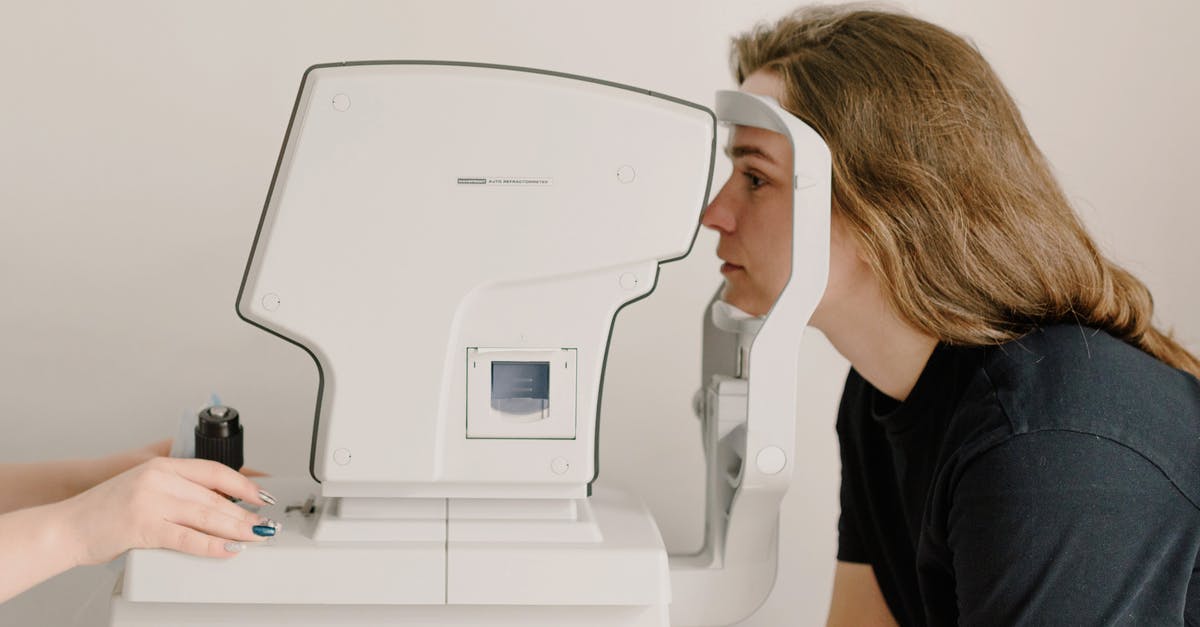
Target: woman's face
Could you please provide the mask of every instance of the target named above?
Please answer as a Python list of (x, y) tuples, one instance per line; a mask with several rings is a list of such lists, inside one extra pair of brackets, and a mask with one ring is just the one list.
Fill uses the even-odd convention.
[(720, 233), (717, 256), (725, 262), (720, 268), (726, 282), (723, 300), (753, 315), (765, 315), (774, 303), (789, 279), (792, 235), (792, 151), (789, 141), (781, 134), (755, 127), (736, 126), (732, 129), (726, 151), (732, 162), (733, 170), (729, 179), (704, 212), (702, 224)]
[[(701, 224), (720, 233), (717, 254), (725, 263), (720, 267), (726, 282), (723, 300), (753, 315), (766, 315), (789, 280), (791, 269), (793, 152), (789, 140), (781, 134), (755, 127), (736, 126), (732, 129), (726, 152), (732, 161), (733, 170), (729, 179), (704, 212)], [(829, 317), (830, 305), (849, 289), (850, 278), (865, 276), (866, 269), (858, 254), (857, 246), (834, 213), (831, 223), (831, 251), (829, 285), (810, 323), (819, 328), (822, 317)], [(775, 75), (757, 71), (743, 82), (741, 90), (782, 100), (782, 83)]]

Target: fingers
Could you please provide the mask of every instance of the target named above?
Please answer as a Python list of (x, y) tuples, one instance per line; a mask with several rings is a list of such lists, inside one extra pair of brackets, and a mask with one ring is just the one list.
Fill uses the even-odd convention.
[(164, 520), (156, 526), (153, 535), (148, 539), (153, 548), (164, 548), (202, 557), (219, 558), (229, 558), (239, 553), (246, 547), (243, 543), (218, 537), (184, 526)]
[(195, 483), (257, 505), (267, 505), (269, 499), (264, 501), (263, 493), (253, 481), (224, 465), (213, 461), (197, 459), (163, 459), (172, 470), (181, 476)]
[(183, 477), (177, 477), (178, 485), (172, 487), (172, 494), (196, 506), (206, 507), (220, 512), (229, 517), (241, 520), (250, 525), (256, 524), (262, 518), (257, 514), (249, 511), (231, 502), (223, 496), (199, 484), (190, 481)]
[(263, 520), (257, 516), (249, 520), (241, 514), (231, 515), (219, 508), (210, 507), (181, 499), (175, 499), (170, 505), (170, 513), (164, 518), (169, 522), (185, 526), (215, 538), (245, 542), (262, 541), (266, 538), (253, 533), (253, 527)]

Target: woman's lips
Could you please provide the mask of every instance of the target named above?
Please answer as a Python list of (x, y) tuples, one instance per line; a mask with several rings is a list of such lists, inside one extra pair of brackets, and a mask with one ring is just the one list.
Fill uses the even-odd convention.
[(744, 270), (743, 267), (729, 262), (725, 262), (720, 269), (721, 274), (727, 274), (738, 271)]

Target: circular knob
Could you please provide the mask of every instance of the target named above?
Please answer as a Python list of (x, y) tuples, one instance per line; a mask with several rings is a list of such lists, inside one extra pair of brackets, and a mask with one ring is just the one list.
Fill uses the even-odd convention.
[(206, 408), (199, 413), (197, 426), (195, 428), (195, 457), (219, 462), (239, 471), (243, 464), (243, 429), (240, 424), (239, 415), (236, 409), (220, 405)]
[(786, 455), (781, 448), (774, 446), (769, 446), (759, 451), (756, 460), (758, 468), (763, 474), (770, 475), (774, 475), (780, 472), (786, 467), (787, 459)]

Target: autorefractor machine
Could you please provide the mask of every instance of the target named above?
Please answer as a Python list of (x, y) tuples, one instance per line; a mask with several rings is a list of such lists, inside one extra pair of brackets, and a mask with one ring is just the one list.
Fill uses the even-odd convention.
[[(794, 470), (796, 383), (801, 337), (826, 284), (829, 240), (830, 157), (819, 135), (768, 99), (736, 91), (718, 92), (714, 109), (628, 86), (546, 71), (490, 65), (423, 61), (342, 63), (313, 66), (304, 75), (237, 300), (237, 312), (246, 321), (305, 349), (318, 366), (320, 384), (312, 431), (311, 481), (263, 480), (280, 502), (260, 513), (283, 523), (280, 534), (230, 560), (212, 560), (159, 550), (131, 550), (111, 604), (113, 625), (418, 625), (607, 626), (726, 625), (750, 615), (768, 596), (776, 575), (779, 507)], [(610, 334), (621, 307), (652, 294), (660, 265), (688, 255), (710, 190), (718, 122), (766, 128), (789, 137), (795, 153), (792, 277), (768, 316), (753, 318), (714, 298), (704, 329), (703, 390), (696, 397), (708, 469), (705, 542), (697, 555), (668, 555), (654, 520), (639, 500), (617, 490), (591, 489), (597, 474), (598, 418)]]

